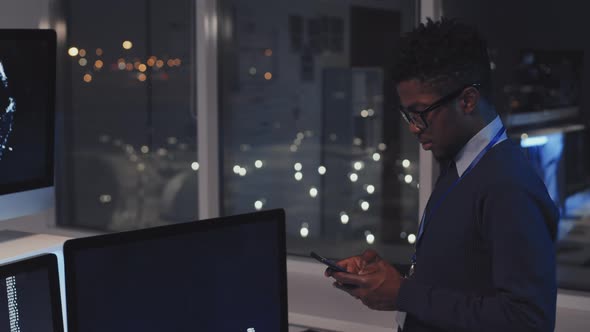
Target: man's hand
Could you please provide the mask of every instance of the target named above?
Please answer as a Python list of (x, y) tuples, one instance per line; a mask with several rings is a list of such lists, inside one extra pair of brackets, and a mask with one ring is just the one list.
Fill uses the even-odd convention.
[[(350, 273), (357, 274), (368, 264), (374, 261), (377, 256), (376, 252), (370, 250), (366, 250), (362, 255), (354, 256), (338, 261), (336, 264), (346, 269)], [(335, 271), (329, 268), (325, 272), (325, 277), (331, 277)]]
[(392, 266), (380, 258), (376, 252), (372, 250), (367, 250), (361, 255), (348, 258), (336, 263), (346, 268), (349, 273), (337, 272), (328, 269), (325, 274), (336, 279), (334, 286), (348, 293), (352, 296), (360, 300), (367, 306), (372, 309), (379, 310), (396, 310), (395, 304), (400, 286), (403, 281), (401, 274)]

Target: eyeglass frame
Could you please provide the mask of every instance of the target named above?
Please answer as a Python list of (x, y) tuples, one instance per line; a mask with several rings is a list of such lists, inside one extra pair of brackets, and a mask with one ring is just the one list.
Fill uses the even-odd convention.
[[(412, 124), (421, 130), (426, 130), (428, 127), (428, 123), (426, 120), (425, 115), (435, 110), (458, 97), (463, 93), (465, 89), (472, 87), (479, 90), (481, 84), (477, 83), (473, 83), (465, 86), (442, 97), (434, 102), (423, 110), (419, 111), (413, 111), (405, 109), (402, 105), (399, 106), (399, 110), (401, 114), (404, 119), (408, 124)], [(415, 120), (419, 119), (424, 125), (423, 127)]]

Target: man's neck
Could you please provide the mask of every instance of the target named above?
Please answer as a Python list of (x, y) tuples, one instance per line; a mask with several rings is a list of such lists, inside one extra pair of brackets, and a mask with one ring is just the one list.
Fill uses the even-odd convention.
[[(473, 123), (469, 126), (462, 137), (460, 144), (457, 145), (456, 150), (452, 152), (453, 157), (448, 160), (453, 160), (455, 157), (472, 138), (493, 121), (498, 114), (481, 114), (483, 113), (478, 114), (477, 118), (473, 119)], [(443, 162), (440, 159), (439, 162)]]
[(473, 125), (469, 127), (470, 129), (465, 138), (461, 146), (466, 145), (469, 141), (474, 136), (478, 133), (493, 121), (498, 115), (493, 109), (487, 109), (483, 108), (479, 110), (477, 116), (473, 120)]
[(494, 121), (493, 120), (469, 139), (453, 158), (457, 164), (457, 169), (459, 174), (462, 174), (481, 151), (491, 148), (490, 144), (494, 145), (506, 139), (505, 130), (502, 130), (503, 124), (497, 115)]

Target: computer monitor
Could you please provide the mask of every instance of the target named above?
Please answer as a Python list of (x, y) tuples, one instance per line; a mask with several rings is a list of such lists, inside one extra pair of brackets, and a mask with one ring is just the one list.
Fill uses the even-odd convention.
[(195, 331), (288, 332), (286, 275), (285, 224), (283, 209), (260, 212), (120, 233), (68, 240), (64, 245), (68, 331), (73, 332), (122, 332), (133, 331), (152, 332), (171, 331), (182, 332)]
[(53, 253), (39, 256), (0, 266), (0, 315), (0, 331), (21, 332), (64, 332), (61, 306), (57, 259)]
[(54, 126), (56, 59), (56, 33), (52, 30), (0, 29), (0, 220), (34, 213), (53, 206), (53, 178)]

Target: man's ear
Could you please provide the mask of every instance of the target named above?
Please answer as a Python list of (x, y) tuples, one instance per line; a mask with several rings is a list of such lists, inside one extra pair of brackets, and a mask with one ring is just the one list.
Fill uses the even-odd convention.
[(479, 90), (474, 87), (469, 87), (464, 91), (460, 104), (464, 113), (467, 114), (471, 114), (475, 111), (480, 98), (480, 94)]

